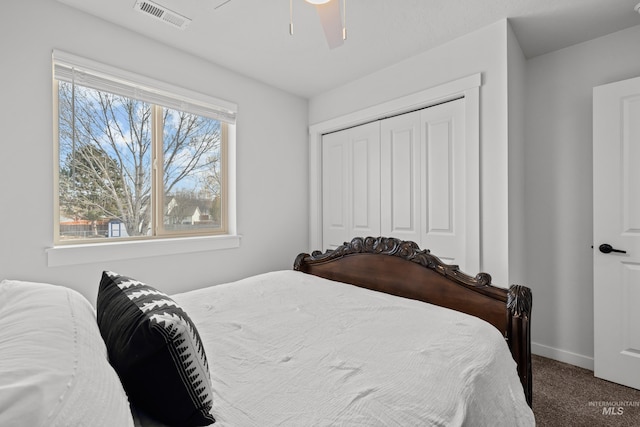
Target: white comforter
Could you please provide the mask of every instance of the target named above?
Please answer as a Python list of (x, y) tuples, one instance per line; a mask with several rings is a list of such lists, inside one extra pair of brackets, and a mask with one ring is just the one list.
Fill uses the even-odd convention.
[(534, 417), (525, 400), (514, 362), (503, 338), (493, 326), (474, 317), (432, 305), (371, 291), (293, 271), (280, 271), (256, 276), (236, 282), (176, 295), (174, 299), (185, 308), (194, 321), (205, 344), (213, 384), (215, 425), (233, 427), (256, 426), (506, 426), (534, 426)]

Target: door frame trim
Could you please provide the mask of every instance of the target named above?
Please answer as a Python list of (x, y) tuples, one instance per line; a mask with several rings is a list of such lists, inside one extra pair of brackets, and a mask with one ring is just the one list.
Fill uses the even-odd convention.
[(465, 106), (466, 166), (467, 210), (467, 264), (466, 269), (472, 272), (482, 271), (480, 216), (480, 101), (480, 88), (482, 84), (482, 76), (480, 72), (472, 75), (451, 81), (405, 96), (309, 126), (309, 252), (323, 247), (322, 236), (322, 138), (324, 134), (348, 128), (389, 116), (423, 108), (464, 96)]

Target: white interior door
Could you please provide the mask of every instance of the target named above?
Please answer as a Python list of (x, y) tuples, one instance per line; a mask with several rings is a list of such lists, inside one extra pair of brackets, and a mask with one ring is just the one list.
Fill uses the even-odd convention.
[(638, 389), (640, 389), (640, 78), (594, 87), (593, 96), (593, 122), (594, 262), (594, 372), (595, 376)]
[(464, 119), (464, 99), (459, 99), (419, 111), (422, 135), (421, 189), (421, 241), (422, 247), (430, 249), (445, 262), (459, 265), (463, 271), (473, 273), (466, 261), (467, 245), (466, 223), (467, 219), (467, 188), (466, 145)]
[(383, 120), (381, 126), (381, 227), (383, 235), (417, 242), (421, 248), (429, 249), (446, 263), (458, 264), (463, 271), (470, 271), (466, 262), (467, 244), (467, 189), (467, 178), (464, 99), (460, 99)]
[(355, 237), (380, 236), (380, 126), (378, 121), (352, 128), (324, 135), (322, 139), (323, 165), (323, 250), (333, 249)]
[(420, 236), (420, 157), (421, 142), (420, 121), (420, 110), (384, 119), (381, 125), (381, 229), (384, 236), (393, 237), (403, 240), (413, 241), (421, 245)]
[(349, 204), (348, 195), (348, 131), (325, 134), (322, 139), (322, 174), (323, 202), (322, 206), (323, 234), (323, 250), (335, 248), (344, 242), (348, 234), (348, 215), (347, 208)]
[(363, 125), (349, 129), (350, 171), (350, 201), (351, 205), (348, 210), (350, 215), (348, 241), (355, 237), (380, 236), (380, 125), (377, 121)]

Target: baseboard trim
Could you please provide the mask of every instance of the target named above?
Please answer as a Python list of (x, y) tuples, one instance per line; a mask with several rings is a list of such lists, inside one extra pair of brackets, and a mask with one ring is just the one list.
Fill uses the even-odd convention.
[(594, 369), (594, 362), (593, 357), (589, 357), (564, 350), (532, 342), (531, 346), (533, 354), (545, 357), (593, 371)]

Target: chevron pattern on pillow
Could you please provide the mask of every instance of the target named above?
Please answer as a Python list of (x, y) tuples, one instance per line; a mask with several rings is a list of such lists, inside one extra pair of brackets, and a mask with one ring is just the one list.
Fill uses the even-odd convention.
[(97, 303), (98, 323), (109, 352), (110, 361), (120, 376), (132, 403), (160, 421), (174, 425), (195, 426), (212, 424), (215, 420), (211, 414), (212, 404), (212, 393), (208, 362), (203, 345), (195, 325), (185, 311), (166, 294), (143, 282), (105, 270), (101, 280)]

